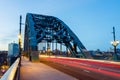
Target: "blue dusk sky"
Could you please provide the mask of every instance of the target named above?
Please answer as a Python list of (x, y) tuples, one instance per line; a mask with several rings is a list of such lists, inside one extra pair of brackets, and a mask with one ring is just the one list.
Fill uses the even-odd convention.
[[(98, 49), (106, 51), (107, 50), (111, 47), (112, 48), (114, 47), (109, 43), (113, 40), (112, 29), (113, 25), (116, 29), (116, 39), (119, 40), (120, 40), (120, 0), (0, 0), (0, 50), (7, 50), (8, 48), (8, 43), (15, 42), (13, 41), (18, 42), (18, 41), (17, 37), (19, 29), (19, 17), (21, 14), (23, 18), (22, 22), (25, 23), (25, 18), (27, 13), (33, 13), (47, 15), (53, 16), (57, 17), (66, 23), (70, 28), (77, 36), (84, 45), (88, 50), (94, 50)], [(24, 25), (22, 25), (22, 33), (24, 33)], [(119, 48), (120, 48), (119, 44), (118, 47)]]

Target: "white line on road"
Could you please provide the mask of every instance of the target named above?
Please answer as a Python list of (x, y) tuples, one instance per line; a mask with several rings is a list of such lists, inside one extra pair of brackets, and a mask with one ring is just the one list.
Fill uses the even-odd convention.
[(90, 71), (86, 70), (82, 70), (85, 72), (90, 73)]

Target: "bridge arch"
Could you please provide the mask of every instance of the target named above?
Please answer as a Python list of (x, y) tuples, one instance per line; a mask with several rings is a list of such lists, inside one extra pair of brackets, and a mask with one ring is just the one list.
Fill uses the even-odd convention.
[(56, 17), (52, 16), (43, 15), (28, 13), (26, 16), (25, 28), (24, 41), (24, 50), (25, 52), (29, 51), (30, 48), (32, 51), (36, 51), (37, 49), (37, 44), (43, 42), (41, 41), (50, 42), (54, 42), (59, 43), (67, 47), (69, 50), (71, 54), (71, 56), (76, 57), (82, 57), (86, 58), (87, 57), (85, 53), (86, 49), (82, 43), (69, 27), (61, 20)]

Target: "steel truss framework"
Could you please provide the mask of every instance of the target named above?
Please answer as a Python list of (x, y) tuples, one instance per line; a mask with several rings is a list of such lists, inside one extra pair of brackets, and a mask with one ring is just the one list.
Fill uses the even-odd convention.
[[(43, 41), (50, 42), (56, 42), (66, 46), (69, 50), (70, 51), (72, 56), (77, 57), (82, 57), (86, 58), (86, 55), (84, 54), (84, 50), (86, 50), (86, 49), (79, 39), (78, 38), (73, 32), (64, 22), (57, 18), (52, 16), (41, 15), (37, 14), (28, 13), (26, 16), (25, 30), (24, 41), (24, 51), (28, 51), (29, 47), (32, 51), (36, 51), (37, 49), (37, 44)], [(80, 56), (81, 55), (83, 56)]]

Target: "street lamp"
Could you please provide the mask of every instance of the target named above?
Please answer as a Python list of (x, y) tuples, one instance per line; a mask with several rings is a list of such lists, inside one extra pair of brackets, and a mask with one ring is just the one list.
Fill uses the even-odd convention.
[(114, 49), (114, 53), (113, 57), (116, 61), (118, 59), (117, 55), (116, 48), (119, 43), (119, 41), (117, 40), (113, 41), (111, 41), (112, 46), (113, 44)]
[(20, 14), (20, 25), (18, 37), (19, 41), (18, 40), (19, 46), (19, 51), (20, 63), (20, 67), (21, 65), (21, 55), (22, 47), (22, 43), (21, 30), (22, 20), (22, 16)]
[(22, 38), (21, 34), (18, 34), (18, 36), (19, 42), (18, 40), (19, 44), (19, 49), (21, 52), (22, 46)]
[(120, 41), (116, 40), (115, 31), (115, 27), (113, 27), (113, 39), (115, 40), (111, 41), (112, 46), (113, 44), (114, 50), (113, 59), (116, 60), (118, 60), (117, 51), (116, 53), (116, 48), (119, 43), (119, 42)]
[(117, 40), (113, 41), (111, 41), (111, 43), (113, 46), (117, 46), (119, 43), (119, 41)]
[(22, 39), (21, 34), (18, 34), (18, 38), (19, 48), (19, 52), (20, 64), (21, 66), (21, 57), (22, 45)]

